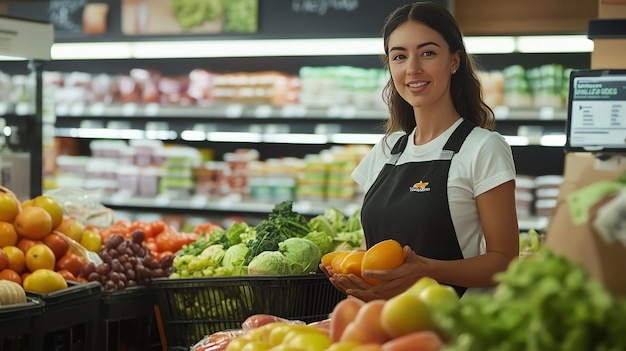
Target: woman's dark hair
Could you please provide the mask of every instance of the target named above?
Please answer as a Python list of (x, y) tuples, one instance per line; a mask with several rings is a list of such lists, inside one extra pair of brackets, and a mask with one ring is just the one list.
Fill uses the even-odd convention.
[[(445, 7), (431, 2), (419, 2), (411, 4), (403, 5), (392, 12), (387, 18), (382, 32), (383, 36), (385, 53), (381, 58), (386, 68), (388, 68), (388, 43), (390, 34), (400, 25), (408, 21), (417, 21), (440, 33), (449, 46), (451, 55), (458, 51), (460, 55), (460, 64), (455, 74), (451, 76), (450, 90), (452, 101), (457, 112), (464, 118), (473, 122), (479, 126), (491, 130), (495, 129), (495, 120), (493, 112), (483, 99), (481, 85), (476, 74), (472, 57), (467, 54), (464, 44), (462, 32), (456, 20)], [(391, 114), (386, 126), (386, 136), (398, 130), (410, 132), (415, 128), (416, 124), (413, 109), (399, 94), (390, 78), (384, 89), (383, 98), (388, 105)]]

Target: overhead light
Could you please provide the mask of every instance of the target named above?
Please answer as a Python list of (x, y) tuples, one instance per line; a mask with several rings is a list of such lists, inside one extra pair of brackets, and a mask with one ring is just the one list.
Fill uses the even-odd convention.
[(99, 43), (91, 42), (86, 43), (56, 43), (51, 46), (51, 54), (52, 60), (75, 60), (98, 59), (127, 59), (132, 58), (132, 44), (125, 42), (103, 42)]
[(262, 135), (258, 133), (242, 132), (207, 132), (207, 140), (217, 142), (246, 142), (257, 143), (262, 142)]
[(206, 132), (193, 130), (183, 130), (180, 135), (181, 139), (188, 141), (206, 141)]
[(528, 137), (524, 136), (517, 136), (503, 135), (503, 137), (507, 143), (511, 146), (526, 146), (530, 145), (530, 142)]
[(350, 144), (355, 145), (364, 144), (373, 145), (380, 141), (383, 136), (382, 134), (369, 134), (347, 133), (340, 133), (332, 135), (330, 139), (332, 143), (341, 144)]
[(594, 47), (592, 40), (588, 39), (586, 35), (557, 35), (553, 36), (525, 36), (517, 37), (517, 51), (524, 53), (562, 53), (585, 52), (592, 52)]
[(566, 141), (566, 135), (564, 134), (552, 134), (550, 135), (543, 135), (540, 139), (540, 145), (543, 146), (556, 146), (561, 147), (565, 145)]
[(8, 56), (4, 56), (0, 55), (0, 61), (22, 61), (27, 60), (27, 58), (21, 57)]
[(274, 143), (279, 143), (302, 144), (326, 144), (328, 140), (327, 136), (322, 135), (310, 134), (303, 134), (295, 133), (291, 134), (285, 133), (277, 133), (273, 134), (265, 134), (263, 138), (263, 142)]
[(286, 39), (264, 40), (230, 40), (194, 41), (160, 42), (133, 42), (132, 53), (133, 58), (173, 58), (184, 57), (188, 58), (199, 57), (251, 57), (274, 56), (306, 56), (329, 55), (375, 55), (383, 53), (382, 38), (336, 38), (332, 39)]
[[(79, 43), (56, 43), (52, 45), (51, 54), (53, 60), (113, 59), (196, 58), (239, 57), (301, 56), (379, 55), (384, 53), (382, 38), (327, 38), (325, 39), (268, 39), (246, 40), (214, 40), (158, 41)], [(464, 38), (467, 51), (471, 54), (487, 54), (520, 52), (527, 53), (550, 52), (593, 52), (593, 42), (584, 35), (558, 35), (556, 36), (470, 36)]]
[(485, 54), (508, 53), (513, 53), (516, 49), (516, 45), (515, 38), (510, 36), (481, 36), (479, 37), (465, 37), (464, 42), (466, 47), (466, 51), (471, 54)]

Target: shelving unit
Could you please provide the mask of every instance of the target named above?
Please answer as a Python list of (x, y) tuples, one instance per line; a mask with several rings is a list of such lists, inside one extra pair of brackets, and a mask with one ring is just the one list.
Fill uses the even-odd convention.
[[(73, 138), (81, 154), (89, 154), (89, 142), (99, 139), (155, 139), (174, 144), (213, 149), (215, 159), (238, 148), (254, 147), (260, 150), (262, 159), (281, 157), (300, 157), (326, 149), (333, 145), (374, 144), (383, 133), (387, 111), (380, 109), (364, 109), (357, 106), (332, 106), (313, 108), (296, 105), (278, 106), (263, 104), (215, 103), (206, 106), (169, 106), (154, 104), (55, 104), (55, 136)], [(55, 60), (44, 64), (45, 71), (126, 74), (135, 67), (159, 71), (165, 76), (187, 75), (193, 68), (207, 68), (217, 72), (249, 72), (275, 70), (296, 75), (302, 66), (334, 66), (347, 65), (365, 68), (381, 68), (380, 60), (377, 54), (331, 55), (308, 56), (212, 57), (73, 60)], [(564, 136), (565, 112), (563, 108), (517, 108), (499, 107), (495, 110), (498, 130), (511, 141), (518, 173), (532, 175), (562, 173), (564, 158), (561, 145), (543, 142), (541, 136)], [(266, 20), (270, 14), (285, 13), (285, 18), (302, 23), (291, 33), (284, 33), (285, 24), (277, 25), (266, 21), (262, 33), (250, 35), (216, 35), (215, 40), (242, 40), (298, 38), (370, 37), (377, 36), (378, 27), (372, 23), (381, 23), (385, 13), (369, 7), (395, 7), (395, 3), (363, 3), (355, 13), (337, 11), (331, 15), (346, 20), (336, 20), (326, 26), (318, 26), (326, 19), (301, 12), (293, 13), (294, 9), (282, 2), (261, 0), (259, 17)], [(114, 195), (104, 200), (105, 204), (120, 210), (183, 214), (213, 214), (238, 213), (264, 215), (272, 204), (255, 203), (232, 198), (216, 200), (198, 196), (182, 201), (161, 196), (155, 200), (135, 198)], [(520, 64), (528, 68), (556, 62), (571, 68), (587, 68), (590, 64), (590, 53), (515, 53), (502, 54), (478, 54), (475, 61), (483, 70), (501, 70), (509, 65)], [(120, 19), (113, 15), (110, 32), (103, 36), (93, 36), (88, 39), (93, 42), (175, 40), (153, 36), (124, 36), (119, 31)], [(305, 213), (314, 214), (331, 205), (349, 209), (356, 205), (336, 202), (322, 203), (298, 202), (294, 205)], [(60, 33), (61, 42), (78, 43), (86, 39), (75, 33)], [(348, 24), (362, 10), (368, 10), (372, 19), (364, 20), (360, 15), (358, 22), (363, 28)], [(118, 1), (112, 1), (110, 11), (115, 14), (120, 10)], [(204, 40), (194, 35), (182, 36), (176, 40)]]

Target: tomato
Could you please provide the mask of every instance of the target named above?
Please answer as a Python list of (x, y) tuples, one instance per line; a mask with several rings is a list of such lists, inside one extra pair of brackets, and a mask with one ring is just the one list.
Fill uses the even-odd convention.
[(65, 236), (58, 233), (52, 232), (43, 239), (43, 243), (47, 245), (53, 252), (56, 260), (60, 259), (60, 258), (66, 254), (70, 246), (69, 242)]
[(78, 276), (83, 265), (87, 263), (86, 259), (74, 253), (68, 252), (56, 263), (57, 270), (61, 270), (65, 269), (72, 273), (74, 276)]
[(152, 253), (158, 253), (157, 246), (156, 242), (153, 240), (151, 241), (144, 241), (144, 244), (147, 249)]
[(77, 280), (76, 276), (66, 269), (62, 269), (57, 271), (61, 276), (63, 276), (66, 281), (77, 281)]
[(145, 234), (146, 237), (150, 237), (154, 236), (154, 233), (151, 225), (152, 224), (141, 221), (136, 221), (132, 222), (128, 229), (128, 230), (127, 234), (130, 235), (133, 231), (138, 230), (142, 230)]
[[(164, 220), (158, 220), (150, 223), (151, 229), (151, 233), (150, 237), (157, 235), (163, 232), (167, 226)], [(147, 238), (148, 237), (148, 233), (146, 233)]]

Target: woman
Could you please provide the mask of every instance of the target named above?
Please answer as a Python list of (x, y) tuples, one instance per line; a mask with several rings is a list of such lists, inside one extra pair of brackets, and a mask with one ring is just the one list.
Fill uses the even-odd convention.
[(384, 49), (384, 63), (392, 75), (384, 91), (390, 114), (384, 138), (371, 150), (353, 172), (353, 179), (367, 191), (362, 208), (362, 220), (367, 247), (389, 238), (399, 241), (404, 247), (405, 263), (398, 268), (363, 272), (364, 276), (384, 280), (384, 284), (371, 286), (355, 275), (334, 274), (329, 267), (321, 267), (335, 286), (349, 295), (364, 300), (387, 299), (406, 290), (421, 277), (428, 276), (455, 288), (460, 297), (470, 288), (489, 288), (495, 285), (493, 275), (506, 269), (511, 260), (519, 255), (519, 231), (515, 206), (515, 169), (510, 147), (494, 129), (495, 121), (492, 110), (483, 102), (480, 84), (475, 73), (472, 61), (464, 46), (461, 31), (453, 16), (444, 7), (428, 2), (403, 5), (389, 15), (383, 29)]

